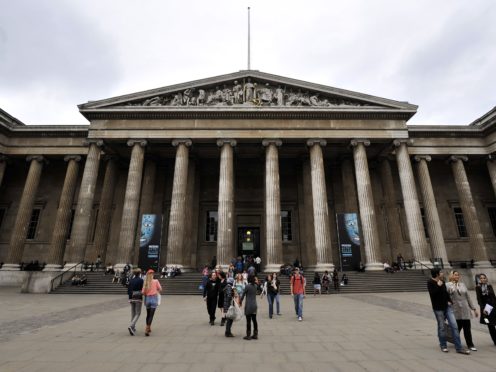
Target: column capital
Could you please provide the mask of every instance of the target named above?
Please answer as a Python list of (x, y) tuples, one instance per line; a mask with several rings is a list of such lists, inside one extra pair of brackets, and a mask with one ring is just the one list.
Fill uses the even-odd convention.
[(366, 139), (353, 139), (350, 141), (350, 145), (353, 147), (357, 147), (356, 146), (361, 143), (366, 147), (370, 146), (371, 143), (370, 140)]
[(311, 138), (313, 139), (309, 139), (306, 141), (306, 145), (309, 147), (311, 147), (315, 145), (321, 145), (319, 146), (324, 147), (327, 145), (327, 141), (323, 139), (317, 138)]
[(68, 155), (64, 157), (64, 161), (67, 162), (71, 160), (75, 160), (77, 162), (81, 161), (81, 156), (79, 155)]
[(44, 157), (40, 155), (30, 155), (26, 157), (26, 161), (29, 162), (33, 161), (33, 160), (38, 162), (41, 163), (48, 163), (47, 159)]
[(265, 147), (270, 146), (268, 145), (273, 144), (278, 147), (282, 146), (282, 140), (278, 139), (263, 139), (262, 141), (262, 145)]
[(433, 158), (429, 155), (417, 155), (413, 157), (416, 162), (422, 162), (420, 161), (424, 160), (428, 162), (430, 162), (432, 159)]
[(187, 148), (188, 147), (192, 146), (192, 140), (190, 139), (174, 139), (172, 142), (172, 146), (176, 147), (180, 145), (180, 144), (184, 144)]
[(404, 138), (406, 139), (395, 139), (393, 142), (393, 146), (396, 147), (400, 147), (401, 145), (402, 144), (406, 144), (408, 146), (413, 145), (414, 141), (415, 140), (408, 138)]
[(237, 145), (237, 141), (234, 139), (230, 139), (226, 138), (224, 139), (218, 139), (216, 142), (216, 143), (218, 147), (222, 147), (224, 144), (228, 144), (232, 146), (230, 147), (235, 147)]
[(462, 155), (453, 155), (449, 157), (447, 161), (448, 163), (452, 163), (456, 162), (460, 160), (460, 161), (467, 162), (468, 160), (468, 156)]
[(129, 139), (127, 142), (127, 146), (130, 147), (132, 147), (137, 144), (141, 146), (139, 147), (146, 147), (148, 143), (149, 142), (143, 139)]
[(96, 144), (96, 146), (101, 148), (102, 147), (104, 146), (104, 141), (101, 139), (86, 139), (84, 140), (83, 141), (83, 145), (86, 146), (90, 146), (92, 144)]

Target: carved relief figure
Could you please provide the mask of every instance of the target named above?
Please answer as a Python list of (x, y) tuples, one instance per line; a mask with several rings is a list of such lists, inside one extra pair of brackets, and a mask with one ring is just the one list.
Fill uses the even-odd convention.
[(183, 93), (183, 104), (187, 106), (189, 105), (193, 94), (193, 89), (186, 89)]
[(268, 83), (267, 83), (265, 88), (260, 89), (259, 94), (258, 93), (259, 98), (262, 103), (262, 104), (266, 104), (270, 105), (271, 101), (272, 102), (273, 97), (273, 93)]
[(205, 90), (201, 89), (199, 89), (198, 94), (197, 103), (198, 105), (202, 105), (205, 104), (205, 99), (206, 97)]
[(256, 97), (254, 95), (255, 86), (252, 82), (251, 84), (251, 81), (248, 77), (248, 79), (244, 86), (244, 100), (245, 102), (249, 102)]
[(233, 91), (234, 99), (234, 103), (237, 104), (242, 104), (243, 102), (243, 87), (236, 81), (234, 81)]
[(284, 104), (284, 91), (280, 85), (276, 90), (275, 93), (277, 102), (277, 106), (283, 106)]

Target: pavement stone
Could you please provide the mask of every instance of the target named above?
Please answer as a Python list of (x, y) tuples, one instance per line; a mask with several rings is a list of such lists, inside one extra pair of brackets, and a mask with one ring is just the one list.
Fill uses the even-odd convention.
[(76, 295), (39, 295), (18, 293), (18, 289), (2, 287), (0, 293), (0, 371), (54, 372), (59, 371), (125, 372), (143, 369), (147, 371), (202, 371), (232, 371), (235, 362), (236, 372), (293, 371), (494, 371), (496, 364), (496, 350), (486, 329), (475, 318), (472, 324), (474, 340), (479, 350), (467, 356), (456, 354), (453, 345), (449, 345), (450, 353), (441, 353), (438, 346), (435, 321), (427, 293), (358, 294), (310, 296), (304, 300), (304, 322), (298, 322), (294, 313), (292, 299), (288, 296), (281, 296), (283, 315), (269, 319), (267, 301), (258, 300), (259, 340), (244, 341), (245, 320), (235, 323), (233, 327), (234, 339), (225, 338), (218, 318), (215, 326), (210, 326), (204, 303), (200, 296), (163, 296), (163, 302), (156, 313), (151, 337), (144, 337), (145, 310), (139, 320), (137, 336), (130, 336), (126, 328), (131, 317), (126, 296)]

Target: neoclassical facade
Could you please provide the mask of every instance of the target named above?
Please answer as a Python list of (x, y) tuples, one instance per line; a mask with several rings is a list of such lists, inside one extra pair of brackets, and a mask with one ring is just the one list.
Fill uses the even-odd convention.
[(55, 270), (84, 261), (94, 262), (99, 254), (104, 261), (119, 265), (137, 262), (141, 215), (154, 213), (163, 217), (159, 262), (196, 270), (214, 257), (223, 265), (239, 254), (259, 254), (267, 271), (298, 258), (308, 267), (327, 270), (339, 265), (336, 213), (355, 213), (359, 215), (362, 259), (368, 270), (382, 269), (382, 261), (395, 259), (398, 254), (429, 265), (434, 257), (448, 261), (473, 260), (477, 268), (491, 268), (490, 259), (496, 259), (496, 144), (496, 109), (466, 126), (408, 126), (407, 122), (417, 111), (416, 105), (249, 70), (78, 105), (80, 113), (90, 121), (90, 125), (27, 125), (0, 110), (0, 260), (4, 263), (1, 271), (18, 271), (20, 263), (35, 260), (48, 263), (45, 270)]

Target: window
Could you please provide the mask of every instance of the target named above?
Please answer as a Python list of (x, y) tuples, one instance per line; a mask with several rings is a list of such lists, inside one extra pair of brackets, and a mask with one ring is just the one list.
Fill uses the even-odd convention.
[(33, 209), (31, 217), (28, 228), (26, 239), (31, 240), (35, 239), (36, 233), (36, 232), (39, 221), (41, 210), (40, 208), (37, 208)]
[(427, 238), (429, 238), (429, 236), (427, 226), (425, 213), (425, 209), (424, 208), (420, 208), (421, 216), (424, 229), (426, 239)]
[(458, 233), (459, 237), (468, 237), (463, 214), (462, 211), (463, 210), (459, 207), (454, 207), (453, 209), (455, 217)]
[(70, 221), (68, 230), (66, 239), (70, 241), (72, 230), (75, 214), (75, 209), (72, 209), (71, 212)]
[(496, 236), (496, 207), (488, 207), (488, 212), (492, 228), (494, 236), (495, 234)]
[(281, 211), (281, 215), (282, 235), (282, 240), (286, 242), (294, 240), (292, 238), (292, 232), (291, 215), (291, 211)]
[(217, 240), (218, 215), (218, 211), (207, 211), (205, 240), (208, 242), (216, 242)]

